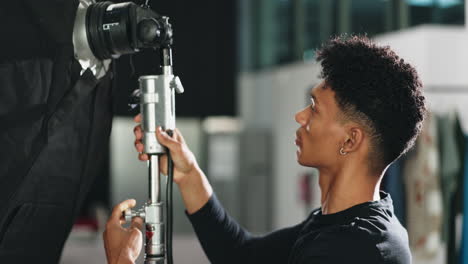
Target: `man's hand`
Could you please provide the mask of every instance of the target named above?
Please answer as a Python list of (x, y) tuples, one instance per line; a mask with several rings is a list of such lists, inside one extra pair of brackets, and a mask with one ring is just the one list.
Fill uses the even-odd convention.
[[(174, 181), (178, 186), (182, 195), (183, 200), (188, 213), (191, 214), (199, 210), (209, 199), (213, 192), (212, 188), (203, 172), (199, 167), (195, 158), (195, 157), (186, 144), (182, 135), (177, 128), (173, 133), (172, 138), (158, 127), (156, 134), (158, 142), (168, 148), (174, 163)], [(141, 152), (145, 150), (142, 142), (143, 134), (140, 124), (134, 128), (135, 140), (135, 148), (140, 153), (138, 157), (140, 160), (144, 161), (148, 160), (148, 155)], [(160, 159), (159, 167), (162, 173), (167, 174), (167, 155), (163, 155)], [(141, 113), (135, 117), (135, 122), (141, 123)]]
[(134, 264), (139, 255), (142, 247), (142, 234), (140, 230), (143, 222), (141, 218), (133, 218), (130, 228), (123, 228), (122, 226), (125, 222), (123, 215), (124, 211), (135, 206), (136, 202), (134, 199), (129, 199), (115, 206), (112, 212), (111, 216), (106, 225), (106, 229), (103, 234), (104, 243), (108, 264)]
[[(174, 182), (178, 184), (188, 175), (198, 168), (198, 165), (194, 156), (186, 144), (182, 135), (177, 128), (173, 131), (173, 136), (171, 137), (159, 127), (158, 128), (156, 134), (158, 141), (163, 145), (169, 149), (174, 165)], [(135, 148), (140, 153), (138, 157), (140, 160), (144, 161), (148, 160), (148, 155), (143, 153), (144, 149), (142, 141), (143, 135), (141, 125), (137, 125), (134, 129), (135, 139)], [(160, 157), (160, 168), (162, 172), (167, 175), (167, 154)], [(134, 118), (135, 122), (140, 123), (141, 121), (141, 113)]]

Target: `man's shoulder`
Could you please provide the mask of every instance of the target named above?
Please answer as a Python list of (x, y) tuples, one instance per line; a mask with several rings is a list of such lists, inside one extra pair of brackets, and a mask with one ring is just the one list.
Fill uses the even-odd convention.
[(373, 237), (363, 230), (361, 230), (355, 226), (338, 226), (333, 228), (327, 229), (314, 234), (309, 234), (303, 237), (303, 243), (300, 250), (298, 250), (297, 263), (347, 263), (355, 261), (361, 263), (382, 263), (382, 259)]
[(316, 244), (327, 245), (331, 245), (335, 248), (351, 249), (355, 247), (359, 250), (363, 250), (367, 251), (376, 249), (376, 245), (382, 237), (375, 231), (366, 226), (361, 225), (356, 222), (352, 222), (345, 225), (338, 225), (322, 229), (314, 235), (310, 235), (308, 234), (304, 236), (305, 246), (315, 246)]
[[(357, 218), (350, 222), (342, 225), (336, 225), (306, 233), (303, 237), (303, 241), (300, 259), (304, 260), (297, 263), (312, 263), (313, 261), (327, 263), (342, 263), (352, 260), (359, 260), (359, 263), (389, 263), (390, 260), (398, 260), (392, 263), (410, 263), (410, 254), (408, 244), (406, 231), (396, 230), (392, 230), (392, 224), (387, 224), (372, 218)], [(399, 252), (401, 256), (396, 255), (394, 252)]]

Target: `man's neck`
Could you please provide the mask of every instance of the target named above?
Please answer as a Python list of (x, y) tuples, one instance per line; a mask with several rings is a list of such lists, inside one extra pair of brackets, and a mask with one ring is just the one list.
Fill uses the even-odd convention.
[(339, 212), (361, 203), (378, 200), (380, 199), (379, 188), (380, 190), (380, 183), (383, 173), (381, 175), (371, 174), (365, 170), (364, 170), (351, 167), (337, 172), (331, 172), (324, 170), (320, 170), (320, 176), (319, 180), (321, 191), (322, 214), (331, 214)]

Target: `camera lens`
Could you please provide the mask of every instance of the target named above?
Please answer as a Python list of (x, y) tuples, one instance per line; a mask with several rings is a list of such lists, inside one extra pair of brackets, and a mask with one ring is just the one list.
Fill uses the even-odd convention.
[(137, 6), (131, 2), (116, 4), (109, 2), (99, 2), (88, 7), (87, 14), (87, 31), (91, 50), (98, 59), (108, 59), (112, 57), (124, 54), (133, 53), (136, 51), (132, 45), (130, 15), (132, 6)]

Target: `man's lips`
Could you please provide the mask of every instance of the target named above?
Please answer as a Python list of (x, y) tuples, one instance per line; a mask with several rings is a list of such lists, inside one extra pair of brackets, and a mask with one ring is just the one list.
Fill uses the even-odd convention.
[(299, 147), (301, 146), (301, 144), (300, 140), (296, 139), (295, 141), (295, 145)]
[(298, 132), (296, 132), (296, 136), (295, 143), (296, 146), (300, 147), (301, 145), (302, 144), (300, 134), (299, 136)]

